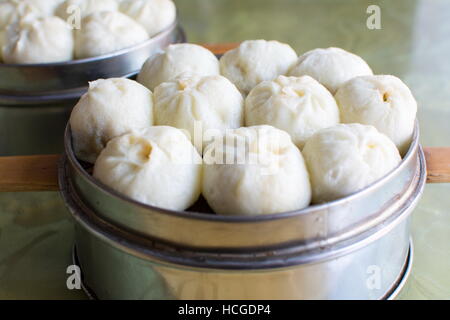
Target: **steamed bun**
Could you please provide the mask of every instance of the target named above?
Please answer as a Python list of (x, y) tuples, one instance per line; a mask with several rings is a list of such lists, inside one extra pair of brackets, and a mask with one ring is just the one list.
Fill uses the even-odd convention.
[(108, 141), (113, 138), (124, 134), (134, 129), (138, 129), (145, 128), (153, 124), (153, 108), (152, 93), (148, 89), (134, 81), (121, 78), (112, 78), (105, 80), (101, 79), (90, 83), (88, 92), (84, 94), (74, 108), (69, 121), (71, 127), (75, 152), (78, 158), (87, 162), (94, 163), (97, 157)]
[(375, 76), (365, 76), (354, 78), (343, 85), (337, 92), (336, 97), (341, 113), (342, 122), (347, 123), (351, 123), (355, 122), (374, 126), (381, 132), (387, 135), (396, 145), (402, 154), (406, 153), (412, 140), (417, 110), (417, 103), (408, 87), (402, 81), (396, 77), (388, 75), (379, 75)]
[(156, 53), (148, 58), (141, 70), (138, 76), (137, 80), (153, 91), (159, 84), (177, 79), (178, 77), (199, 76), (219, 75), (219, 63), (214, 54), (207, 49), (198, 45), (185, 43), (183, 44), (174, 44), (170, 45), (163, 51)]
[(41, 13), (37, 7), (28, 2), (6, 0), (4, 1), (0, 1), (0, 31), (6, 29), (9, 25), (14, 23), (26, 16), (33, 16), (37, 17), (41, 15)]
[(104, 11), (94, 13), (87, 16), (82, 20), (82, 28), (75, 31), (75, 56), (78, 58), (84, 58), (103, 55), (109, 53), (123, 49), (146, 41), (149, 37), (147, 33), (143, 27), (132, 19), (120, 12)]
[(61, 4), (57, 7), (55, 12), (57, 16), (61, 17), (62, 19), (66, 20), (72, 15), (76, 13), (73, 9), (74, 8), (78, 9), (81, 16), (81, 18), (85, 17), (93, 13), (104, 11), (118, 11), (118, 2), (115, 0), (66, 0)]
[(365, 61), (360, 57), (356, 55), (339, 48), (335, 48), (331, 47), (326, 49), (315, 49), (305, 53), (300, 57), (295, 65), (291, 69), (288, 74), (291, 76), (298, 76), (309, 75), (318, 81), (328, 89), (333, 95), (341, 85), (347, 81), (357, 76), (373, 74), (371, 69)]
[(210, 135), (219, 134), (226, 129), (238, 128), (244, 125), (243, 116), (243, 99), (238, 89), (227, 78), (217, 75), (213, 76), (180, 78), (178, 80), (163, 83), (155, 89), (154, 95), (155, 109), (154, 107), (155, 121), (155, 125), (167, 125), (186, 130), (189, 134), (193, 142), (199, 151), (201, 151), (203, 143), (209, 137), (203, 136), (209, 130), (217, 132), (210, 132)]
[(135, 200), (145, 204), (171, 210), (185, 210), (195, 203), (199, 196), (201, 191), (202, 160), (191, 143), (180, 130), (170, 127), (160, 127), (156, 126), (126, 134), (122, 136), (112, 139), (101, 153), (95, 163), (93, 176), (106, 185)]
[(57, 17), (46, 17), (31, 19), (21, 19), (8, 27), (5, 35), (3, 49), (3, 60), (7, 63), (25, 64), (42, 63), (50, 63), (67, 61), (73, 58), (74, 39), (72, 30), (66, 22)]
[(330, 128), (323, 129), (312, 136), (306, 143), (302, 152), (309, 170), (313, 194), (313, 203), (320, 203), (335, 200), (361, 190), (393, 170), (401, 162), (401, 157), (394, 143), (386, 136), (378, 131), (372, 126), (357, 124), (340, 124)]
[(60, 5), (66, 0), (20, 0), (21, 2), (25, 2), (30, 4), (37, 8), (43, 16), (51, 16), (55, 15), (55, 12), (59, 5)]
[(339, 123), (339, 110), (333, 97), (325, 87), (309, 76), (297, 77), (290, 77), (280, 76), (272, 81), (265, 81), (256, 86), (247, 97), (245, 101), (245, 120), (247, 126), (267, 124), (286, 131), (290, 134), (293, 141), (299, 148), (302, 148), (307, 139), (320, 129), (333, 126)]
[(225, 53), (220, 60), (221, 73), (235, 84), (242, 93), (247, 94), (257, 85), (261, 82), (275, 79), (277, 76), (285, 74), (295, 63), (297, 59), (297, 53), (288, 45), (277, 41), (255, 40), (249, 40), (241, 43), (239, 47)]
[(227, 215), (252, 215), (273, 214), (302, 209), (309, 205), (311, 197), (311, 189), (308, 175), (301, 152), (292, 142), (287, 133), (270, 126), (256, 126), (227, 131), (221, 139), (217, 139), (206, 147), (204, 159), (203, 194), (211, 208), (218, 214)]
[(176, 18), (176, 11), (175, 4), (170, 0), (122, 0), (119, 7), (120, 11), (129, 16), (142, 25), (143, 25), (150, 37), (155, 35), (173, 24)]

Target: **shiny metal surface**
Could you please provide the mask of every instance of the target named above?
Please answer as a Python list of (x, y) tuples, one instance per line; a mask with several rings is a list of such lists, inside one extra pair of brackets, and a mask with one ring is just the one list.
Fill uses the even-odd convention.
[(154, 52), (172, 43), (185, 41), (185, 36), (181, 29), (175, 23), (168, 28), (144, 43), (109, 54), (102, 56), (59, 63), (23, 65), (11, 64), (0, 64), (0, 104), (8, 105), (38, 104), (59, 102), (80, 97), (87, 87), (87, 82), (102, 78), (121, 77), (129, 77), (135, 75), (140, 69), (147, 58)]
[[(404, 287), (411, 273), (414, 257), (412, 240), (410, 243), (407, 259), (402, 272), (393, 286), (387, 294), (379, 299), (381, 300), (395, 300), (398, 296), (401, 291)], [(83, 291), (90, 300), (99, 300), (96, 294), (86, 283), (83, 270), (81, 270), (82, 282), (81, 286)], [(78, 256), (76, 247), (74, 245), (72, 252), (72, 264), (80, 266), (80, 262)]]
[(136, 232), (149, 238), (186, 247), (196, 248), (206, 250), (255, 248), (263, 246), (277, 248), (295, 243), (297, 245), (309, 250), (317, 250), (326, 245), (331, 245), (365, 232), (374, 226), (384, 223), (393, 213), (409, 205), (409, 201), (417, 173), (419, 142), (417, 126), (413, 142), (409, 151), (399, 166), (386, 176), (363, 190), (345, 198), (321, 205), (314, 205), (299, 211), (279, 214), (253, 217), (228, 217), (194, 212), (195, 208), (189, 212), (176, 212), (144, 205), (125, 197), (97, 181), (83, 168), (74, 155), (72, 148), (70, 128), (68, 126), (65, 137), (65, 146), (71, 178), (83, 202), (104, 219), (120, 227)]
[(409, 251), (406, 266), (405, 264), (404, 270), (402, 274), (399, 278), (397, 283), (396, 284), (392, 289), (392, 290), (385, 298), (385, 300), (396, 300), (401, 293), (404, 288), (407, 284), (409, 278), (411, 274), (414, 260), (414, 247), (412, 238), (411, 237)]
[[(265, 217), (239, 219), (198, 213), (175, 213), (147, 207), (141, 214), (153, 215), (151, 222), (164, 229), (164, 240), (155, 236), (155, 226), (146, 225), (150, 230), (144, 235), (109, 219), (112, 208), (118, 206), (123, 216), (133, 215), (130, 201), (112, 194), (80, 172), (85, 170), (78, 164), (75, 168), (70, 153), (65, 157), (60, 169), (60, 184), (64, 200), (76, 223), (76, 244), (86, 283), (100, 299), (380, 299), (388, 296), (403, 273), (408, 254), (410, 231), (410, 215), (422, 193), (426, 174), (424, 158), (416, 137), (415, 141), (401, 165), (385, 178), (357, 194), (331, 204), (313, 207), (297, 212)], [(110, 199), (96, 198), (95, 187), (107, 194)], [(364, 219), (350, 219), (338, 223), (336, 215), (342, 218), (363, 215)], [(166, 225), (165, 216), (179, 218), (170, 226)], [(366, 209), (379, 208), (375, 213), (362, 210), (364, 200)], [(270, 228), (272, 238), (267, 237), (260, 231), (268, 232)], [(296, 221), (297, 235), (290, 225)], [(234, 241), (228, 240), (232, 228)], [(322, 219), (325, 223), (307, 224)], [(250, 238), (259, 236), (264, 239), (255, 239), (250, 243)], [(103, 201), (113, 201), (107, 208)], [(87, 192), (93, 194), (88, 202)], [(198, 238), (209, 242), (200, 244)], [(65, 137), (70, 140), (70, 130)], [(352, 205), (360, 202), (361, 207)], [(252, 228), (251, 237), (247, 234)], [(305, 232), (307, 228), (315, 231)], [(190, 229), (185, 230), (188, 222)], [(384, 202), (378, 200), (390, 198)]]

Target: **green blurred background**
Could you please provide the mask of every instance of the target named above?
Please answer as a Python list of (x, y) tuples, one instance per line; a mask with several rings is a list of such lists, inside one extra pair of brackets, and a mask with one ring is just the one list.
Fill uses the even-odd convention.
[[(355, 0), (176, 0), (181, 23), (187, 34), (190, 42), (212, 43), (229, 42), (260, 38), (277, 40), (289, 43), (300, 54), (308, 50), (319, 47), (337, 46), (361, 55), (377, 74), (393, 74), (403, 79), (411, 89), (418, 101), (422, 144), (429, 146), (450, 146), (450, 0), (403, 0), (377, 1)], [(72, 299), (85, 298), (82, 292), (66, 290), (66, 268), (70, 263), (70, 253), (73, 238), (71, 221), (57, 193), (28, 193), (24, 194), (0, 194), (0, 299)], [(428, 185), (419, 206), (413, 215), (413, 234), (415, 249), (413, 272), (400, 298), (423, 299), (450, 299), (450, 185)], [(381, 8), (381, 30), (370, 30), (366, 27), (367, 7), (374, 4)]]

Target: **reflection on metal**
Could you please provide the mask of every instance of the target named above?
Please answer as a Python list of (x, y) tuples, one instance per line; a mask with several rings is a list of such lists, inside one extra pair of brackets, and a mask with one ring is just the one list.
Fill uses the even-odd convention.
[[(410, 240), (410, 246), (408, 252), (408, 256), (402, 272), (397, 280), (389, 292), (379, 300), (395, 300), (398, 296), (404, 287), (408, 280), (411, 273), (413, 262), (414, 261), (413, 254), (414, 250), (412, 240)], [(82, 287), (81, 285), (83, 291), (90, 300), (98, 300), (97, 296), (91, 288), (87, 286), (85, 282), (82, 277)], [(79, 261), (77, 253), (76, 246), (74, 246), (72, 252), (72, 261), (74, 265), (79, 265)]]

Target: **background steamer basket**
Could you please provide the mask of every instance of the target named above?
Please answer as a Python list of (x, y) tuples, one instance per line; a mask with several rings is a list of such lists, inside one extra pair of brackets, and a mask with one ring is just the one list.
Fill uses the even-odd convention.
[(131, 77), (137, 74), (145, 61), (152, 53), (165, 47), (172, 43), (186, 42), (186, 38), (182, 28), (175, 23), (157, 35), (141, 44), (106, 55), (86, 59), (76, 60), (60, 63), (19, 65), (11, 64), (0, 64), (0, 156), (39, 154), (61, 152), (63, 144), (62, 140), (65, 125), (70, 115), (71, 110), (81, 96), (87, 89), (87, 83), (101, 78), (122, 77)]

